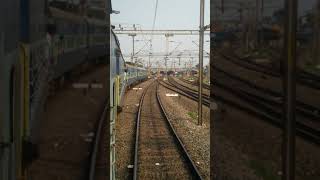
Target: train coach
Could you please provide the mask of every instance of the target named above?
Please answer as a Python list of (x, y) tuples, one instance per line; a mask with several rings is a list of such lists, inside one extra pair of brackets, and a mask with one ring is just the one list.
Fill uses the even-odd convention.
[(122, 108), (121, 109), (122, 102), (126, 89), (131, 86), (146, 79), (147, 77), (147, 71), (143, 68), (136, 65), (132, 63), (125, 62), (121, 50), (119, 41), (117, 37), (114, 32), (110, 28), (110, 65), (109, 63), (110, 69), (110, 107), (111, 107), (109, 111), (110, 125), (110, 173), (111, 177), (115, 177), (115, 130), (114, 132), (115, 127), (115, 123), (117, 119), (118, 112), (120, 112)]
[(144, 80), (147, 78), (147, 70), (144, 68), (140, 66), (135, 65), (131, 63), (127, 62), (126, 65), (126, 84), (129, 88), (130, 87), (135, 84)]
[(76, 15), (56, 8), (51, 7), (49, 12), (50, 16), (49, 20), (51, 29), (53, 29), (51, 34), (52, 42), (53, 61), (54, 73), (53, 79), (56, 79), (64, 75), (75, 67), (85, 62), (87, 63), (98, 59), (105, 58), (107, 54), (106, 47), (107, 49), (107, 36), (106, 31), (107, 25), (104, 21), (85, 17)]
[(24, 70), (23, 66), (24, 64), (19, 57), (19, 36), (20, 20), (19, 15), (16, 11), (20, 5), (19, 0), (2, 0), (0, 8), (0, 88), (0, 155), (0, 179), (9, 180), (17, 179), (22, 174), (20, 157), (22, 132), (20, 130), (23, 125), (24, 107), (23, 91), (21, 90), (24, 85)]
[(41, 0), (26, 1), (22, 0), (2, 0), (0, 8), (0, 84), (1, 88), (0, 97), (0, 179), (12, 180), (19, 179), (28, 179), (27, 172), (28, 167), (38, 154), (39, 133), (40, 116), (47, 98), (50, 85), (49, 82), (62, 78), (71, 71), (82, 64), (89, 63), (96, 63), (96, 59), (104, 59), (108, 54), (106, 49), (108, 41), (106, 32), (107, 26), (105, 22), (77, 15), (49, 6), (48, 2)]

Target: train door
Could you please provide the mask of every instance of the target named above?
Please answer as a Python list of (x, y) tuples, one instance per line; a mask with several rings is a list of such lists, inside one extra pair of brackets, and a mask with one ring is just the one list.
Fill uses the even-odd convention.
[(117, 114), (117, 102), (118, 90), (117, 75), (116, 68), (117, 64), (114, 62), (116, 61), (115, 56), (116, 56), (115, 41), (114, 34), (110, 33), (111, 42), (110, 45), (110, 90), (111, 88), (110, 97), (110, 175), (111, 179), (115, 179), (115, 158), (116, 160), (115, 153), (115, 125)]
[(115, 154), (115, 140), (116, 142), (115, 135), (115, 125), (117, 114), (117, 92), (118, 86), (116, 78), (114, 80), (113, 78), (112, 91), (112, 100), (110, 101), (111, 109), (110, 128), (110, 175), (111, 177), (115, 177), (115, 163), (116, 159)]
[(0, 70), (5, 71), (1, 73), (2, 78), (0, 82), (4, 87), (1, 92), (2, 100), (0, 106), (1, 110), (0, 125), (0, 179), (14, 180), (22, 176), (22, 137), (21, 133), (23, 128), (23, 92), (21, 87), (23, 84), (22, 79), (22, 75), (20, 67), (18, 54), (16, 51), (5, 58), (4, 57), (4, 61), (7, 62), (4, 67), (7, 67)]
[(20, 85), (22, 79), (21, 66), (19, 59), (19, 30), (20, 26), (19, 7), (20, 5), (19, 0), (5, 0), (1, 1), (0, 12), (0, 88), (0, 154), (0, 179), (9, 180), (14, 180), (20, 177), (21, 173), (21, 137), (20, 133), (21, 129), (22, 117), (21, 113), (23, 96)]

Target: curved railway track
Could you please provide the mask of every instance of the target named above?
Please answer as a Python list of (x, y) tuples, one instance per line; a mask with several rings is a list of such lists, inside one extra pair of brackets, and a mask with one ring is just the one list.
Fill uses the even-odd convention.
[[(244, 91), (250, 92), (250, 95), (262, 101), (268, 102), (269, 104), (274, 105), (280, 108), (281, 108), (282, 102), (282, 97), (283, 97), (282, 93), (277, 92), (273, 90), (261, 87), (251, 82), (234, 75), (225, 71), (224, 70), (217, 67), (213, 66), (213, 70), (217, 73), (228, 79), (228, 83), (235, 82), (233, 83), (238, 85), (236, 86)], [(316, 122), (320, 122), (320, 114), (317, 113), (320, 112), (320, 108), (305, 103), (301, 101), (297, 100), (296, 105), (297, 112), (302, 115)], [(214, 77), (215, 81), (218, 81), (218, 79)]]
[[(282, 128), (282, 123), (281, 119), (282, 117), (281, 106), (281, 102), (274, 99), (268, 99), (262, 95), (258, 95), (247, 89), (240, 86), (234, 87), (233, 85), (220, 82), (215, 78), (213, 83), (215, 87), (221, 89), (220, 91), (215, 90), (213, 97), (215, 100), (220, 101), (235, 107), (241, 110), (245, 111), (262, 119), (272, 124), (277, 127)], [(308, 141), (315, 144), (320, 145), (320, 133), (319, 128), (317, 128), (319, 121), (319, 115), (312, 113), (312, 110), (307, 108), (311, 107), (317, 110), (317, 108), (300, 102), (300, 106), (298, 108), (298, 112), (306, 118), (302, 119), (297, 119), (296, 126), (298, 135)], [(180, 84), (175, 86), (184, 86)], [(175, 80), (173, 83), (178, 84)], [(195, 85), (194, 83), (190, 82), (190, 84)], [(236, 97), (239, 100), (235, 100)], [(241, 103), (245, 101), (245, 104)]]
[[(103, 109), (99, 120), (97, 123), (95, 135), (94, 140), (92, 144), (92, 149), (90, 155), (90, 161), (89, 159), (90, 164), (88, 170), (88, 180), (95, 180), (101, 177), (97, 173), (102, 166), (103, 170), (104, 172), (107, 168), (105, 162), (106, 164), (106, 157), (99, 157), (101, 156), (99, 153), (103, 154), (103, 152), (107, 152), (107, 148), (106, 150), (104, 144), (105, 137), (103, 136), (106, 130), (105, 123), (106, 125), (106, 116), (109, 109), (109, 99), (108, 99), (105, 104)], [(104, 180), (105, 177), (100, 178)]]
[[(160, 84), (168, 89), (170, 89), (171, 90), (195, 101), (198, 101), (198, 95), (197, 91), (185, 86), (178, 83), (174, 82), (170, 80), (169, 81), (169, 82), (162, 81)], [(203, 94), (203, 105), (210, 107), (210, 97), (207, 95)]]
[(158, 94), (158, 82), (152, 82), (144, 91), (139, 104), (139, 108), (137, 114), (136, 136), (135, 147), (133, 179), (172, 179), (170, 178), (179, 179), (202, 179), (197, 169), (186, 150), (182, 142), (177, 135), (164, 109)]
[[(281, 76), (280, 72), (275, 70), (271, 67), (265, 66), (255, 62), (248, 60), (245, 58), (236, 57), (231, 55), (227, 55), (226, 53), (219, 51), (215, 51), (226, 60), (227, 60), (232, 63), (247, 69), (253, 71), (265, 74), (266, 75), (278, 78)], [(297, 82), (303, 85), (316, 89), (320, 89), (320, 77), (314, 74), (306, 71), (302, 71), (298, 73), (298, 75)]]
[[(180, 80), (186, 83), (197, 86), (199, 84), (196, 82), (192, 82), (183, 78), (180, 78)], [(210, 90), (210, 85), (203, 83), (203, 88), (209, 90)]]

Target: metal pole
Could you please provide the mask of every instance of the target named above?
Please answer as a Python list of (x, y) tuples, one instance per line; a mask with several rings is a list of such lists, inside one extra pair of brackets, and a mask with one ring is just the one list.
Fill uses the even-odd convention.
[(198, 125), (202, 125), (202, 88), (203, 76), (202, 78), (203, 72), (203, 56), (204, 38), (204, 2), (205, 4), (204, 0), (200, 0), (200, 19), (199, 44), (199, 68), (198, 72), (199, 71), (198, 75), (199, 75), (198, 79), (199, 85), (198, 96), (199, 94), (198, 111)]
[(295, 111), (296, 81), (296, 46), (297, 12), (297, 0), (286, 0), (285, 3), (286, 15), (284, 40), (285, 42), (284, 58), (285, 62), (283, 63), (285, 66), (284, 68), (285, 72), (283, 81), (285, 98), (284, 96), (284, 124), (283, 151), (283, 173), (282, 180), (295, 180)]
[(151, 65), (150, 60), (152, 52), (152, 39), (150, 39), (150, 49), (149, 56), (149, 60), (148, 65), (149, 63), (149, 67), (148, 70), (149, 68), (148, 72), (149, 70), (148, 75), (151, 76)]
[(133, 42), (132, 49), (133, 47), (132, 52), (131, 61), (134, 62), (133, 60), (134, 56), (134, 41), (136, 34), (133, 33), (128, 35), (132, 37), (132, 44)]
[(133, 46), (132, 59), (133, 61), (134, 55), (134, 42), (135, 36), (131, 36), (133, 37)]
[(167, 79), (167, 60), (168, 56), (169, 42), (169, 38), (168, 40), (169, 36), (170, 35), (166, 35), (166, 50), (165, 65), (165, 76)]
[(167, 79), (167, 61), (169, 53), (169, 37), (172, 36), (173, 36), (173, 34), (167, 33), (166, 35), (165, 33), (166, 41), (166, 51), (165, 66), (166, 66), (165, 69), (166, 69), (165, 76)]
[(256, 12), (255, 27), (255, 48), (258, 48), (259, 44), (258, 40), (259, 38), (258, 28), (259, 18), (259, 10), (260, 12), (259, 5), (259, 0), (256, 0)]
[[(314, 64), (317, 65), (319, 64), (320, 55), (319, 51), (320, 37), (319, 33), (314, 33), (313, 41), (313, 45), (312, 49), (313, 53)], [(320, 1), (318, 0), (317, 0), (316, 5), (314, 12), (315, 15), (314, 20), (315, 18), (314, 25), (314, 32), (319, 32), (320, 28), (320, 21), (319, 23), (320, 17)]]

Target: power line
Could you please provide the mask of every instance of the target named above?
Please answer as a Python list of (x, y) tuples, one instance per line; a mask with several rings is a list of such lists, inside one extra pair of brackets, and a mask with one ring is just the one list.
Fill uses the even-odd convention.
[(156, 19), (157, 12), (158, 4), (158, 0), (156, 0), (156, 4), (154, 17), (153, 22), (152, 30), (154, 30)]

